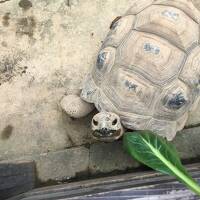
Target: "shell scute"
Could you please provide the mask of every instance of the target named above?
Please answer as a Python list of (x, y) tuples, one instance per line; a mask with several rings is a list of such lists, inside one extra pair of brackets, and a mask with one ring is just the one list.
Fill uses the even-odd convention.
[[(183, 68), (180, 74), (180, 79), (184, 81), (187, 84), (193, 89), (194, 89), (197, 93), (199, 89), (200, 90), (200, 48), (198, 45), (197, 47), (193, 49), (189, 55)], [(199, 93), (200, 96), (200, 91)]]
[(159, 102), (156, 104), (154, 116), (157, 118), (162, 119), (175, 120), (181, 117), (188, 109), (191, 105), (192, 105), (194, 97), (189, 87), (182, 82), (180, 81), (175, 81), (174, 84), (171, 84), (163, 88), (163, 90), (160, 96), (157, 101)]
[(129, 36), (120, 46), (117, 50), (116, 57), (116, 62), (120, 65), (125, 66), (131, 70), (136, 71), (141, 74), (156, 85), (160, 85), (161, 86), (168, 83), (173, 79), (177, 78), (178, 74), (181, 69), (182, 63), (185, 57), (185, 53), (165, 40), (155, 35), (136, 31), (132, 31)]
[(126, 36), (133, 28), (135, 20), (136, 17), (133, 15), (129, 15), (121, 18), (114, 23), (112, 25), (111, 29), (106, 38), (103, 44), (103, 47), (109, 46), (118, 47), (122, 41)]
[(120, 111), (125, 112), (130, 112), (138, 114), (149, 115), (152, 113), (152, 110), (154, 99), (157, 95), (158, 92), (156, 88), (147, 81), (142, 79), (136, 74), (131, 71), (127, 71), (124, 67), (115, 66), (115, 67), (111, 72), (112, 75), (106, 80), (105, 81), (102, 86), (103, 90), (106, 95), (115, 105)]
[(191, 0), (156, 0), (152, 3), (154, 4), (167, 6), (172, 6), (183, 11), (184, 12), (189, 16), (195, 21), (198, 23), (200, 23), (200, 13), (198, 9), (196, 8)]
[(156, 5), (152, 5), (144, 11), (139, 14), (138, 13), (137, 20), (135, 25), (135, 29), (141, 31), (152, 33), (153, 33), (162, 37), (166, 39), (174, 44), (180, 48), (186, 51), (196, 44), (198, 44), (199, 38), (199, 26), (195, 21), (182, 11), (179, 9), (173, 7), (167, 6)]

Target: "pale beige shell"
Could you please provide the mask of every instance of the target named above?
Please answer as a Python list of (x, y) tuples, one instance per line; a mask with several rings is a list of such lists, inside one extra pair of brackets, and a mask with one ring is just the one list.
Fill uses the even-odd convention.
[(200, 56), (199, 33), (200, 13), (189, 0), (137, 0), (124, 16), (120, 18), (111, 26), (111, 30), (105, 40), (99, 53), (96, 65), (88, 76), (82, 91), (82, 97), (86, 102), (94, 103), (98, 110), (112, 111), (119, 115), (125, 127), (136, 130), (147, 129), (154, 131), (170, 140), (174, 138), (177, 132), (183, 128), (188, 117), (188, 113), (199, 98), (200, 94)]

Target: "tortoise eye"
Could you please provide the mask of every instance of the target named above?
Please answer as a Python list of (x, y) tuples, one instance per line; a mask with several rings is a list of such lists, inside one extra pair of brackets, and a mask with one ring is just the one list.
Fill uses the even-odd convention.
[(112, 123), (113, 126), (117, 124), (118, 120), (116, 118)]
[(97, 121), (93, 119), (93, 123), (96, 127), (98, 125), (98, 121)]

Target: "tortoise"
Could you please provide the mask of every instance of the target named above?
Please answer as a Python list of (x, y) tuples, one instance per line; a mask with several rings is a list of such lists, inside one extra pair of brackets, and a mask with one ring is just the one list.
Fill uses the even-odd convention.
[(173, 140), (177, 132), (183, 129), (187, 121), (189, 112), (193, 111), (198, 104), (200, 97), (200, 54), (199, 35), (200, 13), (190, 0), (138, 0), (134, 4), (124, 15), (116, 18), (111, 25), (110, 30), (100, 49), (96, 63), (84, 82), (80, 95), (67, 95), (61, 101), (61, 105), (68, 115), (75, 118), (84, 117), (92, 111), (95, 106), (99, 112), (93, 117), (92, 122), (93, 137), (98, 140), (109, 142), (119, 139), (123, 134), (125, 129), (136, 130), (150, 130), (170, 141)]

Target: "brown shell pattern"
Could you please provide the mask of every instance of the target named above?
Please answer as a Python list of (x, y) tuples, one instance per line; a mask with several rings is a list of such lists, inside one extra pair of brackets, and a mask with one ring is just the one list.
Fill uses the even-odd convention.
[[(187, 114), (200, 96), (200, 58), (199, 33), (200, 13), (189, 0), (137, 0), (125, 15), (114, 21), (99, 53), (96, 64), (84, 88), (84, 100), (94, 103), (99, 110), (111, 111), (119, 114), (125, 127), (133, 129), (145, 129), (156, 130), (158, 134), (163, 135), (170, 140), (176, 135), (176, 131), (181, 129), (187, 119)], [(92, 90), (93, 93), (87, 92), (88, 90)]]

